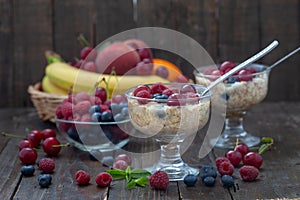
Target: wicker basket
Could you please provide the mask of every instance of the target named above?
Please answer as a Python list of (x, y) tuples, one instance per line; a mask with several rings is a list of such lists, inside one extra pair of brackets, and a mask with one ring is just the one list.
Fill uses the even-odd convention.
[(37, 110), (39, 117), (44, 121), (48, 121), (55, 122), (55, 111), (57, 107), (67, 96), (63, 96), (52, 94), (46, 93), (42, 91), (42, 86), (40, 82), (34, 85), (30, 85), (28, 88), (28, 92), (30, 95), (31, 100), (33, 104)]

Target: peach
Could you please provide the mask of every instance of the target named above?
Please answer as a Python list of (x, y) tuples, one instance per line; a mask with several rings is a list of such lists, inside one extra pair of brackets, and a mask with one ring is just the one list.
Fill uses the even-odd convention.
[(118, 75), (122, 75), (126, 73), (128, 71), (136, 66), (139, 61), (140, 63), (140, 59), (139, 55), (135, 49), (123, 43), (117, 42), (108, 46), (98, 53), (96, 60), (97, 72), (101, 73), (110, 74), (110, 72), (111, 74), (113, 67), (117, 74)]

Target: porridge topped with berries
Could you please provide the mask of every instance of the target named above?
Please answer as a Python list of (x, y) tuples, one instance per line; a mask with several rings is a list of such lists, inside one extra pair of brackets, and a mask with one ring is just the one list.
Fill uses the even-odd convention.
[[(231, 77), (224, 81), (225, 94), (222, 94), (226, 100), (227, 112), (238, 111), (245, 110), (254, 105), (259, 103), (266, 97), (268, 89), (268, 75), (269, 71), (263, 69), (261, 65), (256, 64), (252, 64), (247, 68), (241, 70), (235, 75)], [(217, 78), (225, 73), (231, 69), (235, 66), (232, 62), (226, 61), (217, 69), (211, 69), (207, 68), (204, 72), (196, 73), (195, 74), (196, 83), (201, 84), (206, 86), (211, 84)]]
[(128, 107), (131, 121), (135, 128), (147, 135), (152, 136), (159, 134), (169, 135), (182, 134), (190, 134), (195, 133), (207, 123), (210, 111), (210, 96), (200, 97), (199, 92), (201, 86), (186, 84), (181, 84), (183, 87), (175, 87), (158, 83), (149, 87), (144, 85), (136, 87), (134, 90), (127, 94), (128, 102)]

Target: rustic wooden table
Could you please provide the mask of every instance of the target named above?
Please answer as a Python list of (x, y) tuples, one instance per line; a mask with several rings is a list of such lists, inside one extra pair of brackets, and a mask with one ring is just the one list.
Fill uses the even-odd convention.
[[(40, 170), (36, 170), (34, 177), (22, 177), (20, 172), (21, 164), (18, 158), (18, 146), (19, 139), (3, 137), (1, 135), (0, 146), (0, 199), (114, 199), (231, 199), (230, 192), (234, 199), (296, 199), (300, 197), (300, 102), (294, 103), (283, 103), (262, 103), (254, 107), (248, 112), (245, 122), (246, 129), (250, 130), (258, 136), (270, 136), (276, 141), (271, 150), (267, 152), (263, 155), (264, 163), (257, 181), (249, 183), (241, 181), (236, 169), (234, 177), (240, 188), (236, 192), (223, 188), (218, 177), (215, 187), (210, 188), (204, 186), (199, 180), (195, 187), (186, 187), (182, 181), (170, 183), (166, 191), (160, 191), (154, 190), (147, 186), (143, 188), (140, 187), (129, 190), (125, 188), (126, 182), (122, 180), (114, 181), (110, 188), (100, 188), (95, 185), (94, 178), (98, 173), (107, 169), (102, 166), (100, 162), (90, 160), (88, 154), (73, 148), (64, 148), (55, 160), (56, 164), (52, 185), (46, 189), (41, 189), (38, 184), (37, 179)], [(36, 129), (51, 128), (55, 128), (54, 124), (43, 122), (39, 119), (34, 109), (30, 108), (11, 109), (10, 108), (0, 110), (0, 130), (3, 131), (25, 134), (25, 128)], [(199, 159), (195, 156), (198, 150), (197, 137), (194, 142), (183, 156), (184, 160), (191, 165), (199, 167), (204, 164), (214, 164), (214, 159), (218, 156), (224, 155), (225, 150), (215, 149), (207, 156), (203, 159)], [(79, 169), (83, 169), (89, 171), (92, 177), (91, 184), (86, 186), (78, 186), (74, 180), (74, 174)], [(132, 141), (127, 144), (127, 149), (136, 148), (136, 142)], [(40, 157), (44, 156), (42, 152), (38, 156)], [(65, 140), (59, 136), (61, 141)]]

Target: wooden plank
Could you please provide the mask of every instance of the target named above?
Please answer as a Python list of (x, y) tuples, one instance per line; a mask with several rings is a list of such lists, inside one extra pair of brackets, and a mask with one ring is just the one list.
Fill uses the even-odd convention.
[(31, 84), (40, 81), (44, 73), (44, 67), (46, 64), (46, 60), (43, 53), (48, 49), (52, 49), (52, 22), (51, 15), (52, 17), (51, 0), (31, 0), (27, 1), (15, 0), (13, 3), (14, 16), (13, 17), (13, 37), (14, 35), (13, 46), (14, 50), (13, 57), (13, 66), (11, 66), (13, 70), (13, 76), (9, 78), (13, 79), (13, 98), (18, 100), (13, 101), (13, 106), (27, 106), (31, 104), (27, 93), (27, 87)]
[(259, 1), (242, 1), (226, 0), (224, 1), (218, 1), (218, 9), (219, 13), (218, 18), (218, 27), (219, 33), (218, 37), (219, 57), (219, 62), (230, 60), (236, 62), (241, 62), (248, 58), (260, 50), (260, 43), (259, 32), (260, 28), (259, 19)]
[(133, 5), (132, 0), (117, 0), (113, 1), (96, 1), (94, 6), (95, 10), (95, 19), (94, 23), (95, 29), (95, 39), (97, 45), (112, 36), (119, 33), (136, 27), (133, 17)]
[(6, 94), (6, 98), (1, 98), (0, 103), (0, 107), (3, 107), (8, 105), (12, 103), (14, 98), (13, 97), (13, 78), (12, 80), (13, 74), (13, 68), (11, 67), (13, 62), (13, 49), (11, 44), (13, 40), (12, 27), (12, 1), (6, 0), (0, 0), (0, 45), (1, 43), (0, 52), (0, 78), (1, 82), (0, 87), (0, 91), (4, 94)]
[[(260, 21), (261, 27), (261, 39), (262, 45), (269, 43), (272, 39), (277, 39), (280, 43), (279, 47), (263, 60), (264, 63), (271, 64), (286, 54), (299, 46), (300, 42), (300, 23), (299, 14), (300, 2), (296, 0), (289, 0), (284, 2), (279, 0), (268, 1), (260, 1), (261, 13)], [(300, 61), (300, 57), (298, 53), (273, 70), (270, 77), (270, 87), (267, 100), (277, 100), (275, 101), (285, 100), (292, 101), (299, 100), (300, 94), (300, 79), (296, 77), (293, 77), (293, 74), (298, 76), (300, 73), (299, 65)]]
[(84, 35), (88, 41), (92, 41), (94, 36), (93, 35), (93, 26), (96, 9), (94, 6), (94, 1), (90, 0), (86, 1), (79, 1), (67, 0), (65, 1), (55, 0), (53, 6), (54, 4), (54, 14), (53, 18), (54, 22), (53, 24), (54, 28), (54, 50), (58, 53), (67, 61), (72, 61), (75, 57), (80, 59), (80, 51), (82, 47), (77, 39), (80, 33)]

